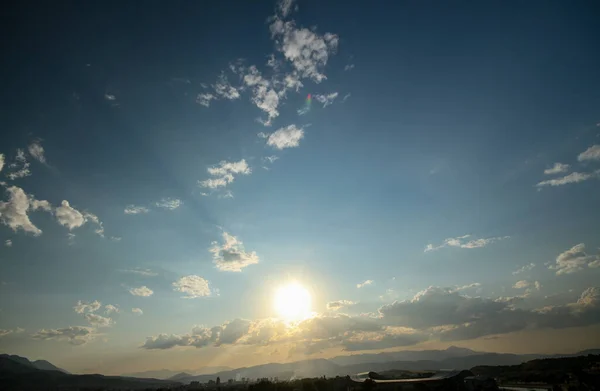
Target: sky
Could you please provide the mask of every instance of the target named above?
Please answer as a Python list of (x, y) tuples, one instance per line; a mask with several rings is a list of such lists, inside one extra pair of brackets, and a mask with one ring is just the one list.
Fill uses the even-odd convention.
[(114, 374), (165, 368), (175, 370), (219, 366), (236, 367), (387, 350), (442, 349), (452, 345), (478, 350), (520, 353), (568, 353), (600, 346), (600, 207), (600, 70), (598, 4), (591, 2), (397, 2), (376, 6), (362, 2), (284, 0), (277, 2), (222, 1), (165, 3), (67, 2), (61, 6), (12, 4), (3, 15), (2, 82), (0, 93), (0, 351), (48, 361), (73, 372)]

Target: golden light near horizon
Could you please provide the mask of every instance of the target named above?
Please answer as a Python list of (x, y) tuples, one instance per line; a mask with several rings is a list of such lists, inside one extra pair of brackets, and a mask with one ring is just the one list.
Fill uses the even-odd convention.
[(310, 317), (312, 301), (309, 291), (301, 285), (295, 282), (284, 285), (277, 289), (274, 298), (274, 308), (278, 314), (283, 320), (292, 321), (304, 319)]

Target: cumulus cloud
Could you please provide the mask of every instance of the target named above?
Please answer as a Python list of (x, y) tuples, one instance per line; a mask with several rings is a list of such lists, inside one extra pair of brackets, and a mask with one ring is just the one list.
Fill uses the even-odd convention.
[[(261, 73), (256, 66), (252, 65), (248, 69), (247, 73), (244, 75), (243, 80), (245, 86), (250, 87), (252, 95), (251, 98), (252, 103), (258, 108), (266, 113), (268, 117), (266, 121), (262, 121), (264, 125), (269, 126), (271, 125), (273, 119), (279, 116), (278, 107), (280, 103), (280, 99), (284, 92), (280, 93), (274, 89), (277, 87), (271, 81), (263, 77)], [(290, 75), (290, 76), (286, 84), (292, 87), (299, 88), (302, 84)]]
[(549, 265), (549, 269), (556, 270), (556, 275), (571, 274), (583, 270), (586, 266), (591, 267), (598, 267), (600, 263), (600, 256), (588, 255), (585, 251), (585, 243), (580, 243), (565, 251), (558, 256), (554, 264)]
[(333, 104), (334, 100), (338, 97), (338, 93), (334, 92), (326, 95), (318, 95), (320, 94), (314, 95), (314, 96), (317, 101), (323, 104), (323, 108), (327, 107), (329, 105)]
[(355, 286), (360, 289), (366, 286), (372, 285), (374, 282), (375, 281), (368, 279), (370, 280), (365, 280), (364, 282), (360, 283), (359, 283)]
[(356, 302), (348, 300), (335, 300), (337, 301), (332, 301), (327, 303), (327, 309), (330, 310), (336, 311), (342, 308), (350, 306), (357, 304)]
[(14, 231), (22, 230), (25, 232), (30, 233), (36, 236), (41, 234), (42, 230), (35, 226), (31, 221), (28, 215), (28, 211), (34, 211), (40, 209), (50, 211), (48, 201), (39, 201), (34, 199), (33, 196), (28, 196), (20, 187), (12, 186), (6, 189), (8, 196), (8, 201), (0, 201), (0, 221)]
[(535, 263), (530, 263), (530, 264), (522, 266), (522, 267), (511, 273), (514, 275), (517, 275), (531, 270), (535, 267)]
[(141, 287), (134, 288), (130, 288), (129, 291), (132, 295), (137, 296), (147, 297), (152, 295), (154, 293), (152, 290), (145, 286), (141, 286)]
[(470, 239), (472, 235), (466, 235), (454, 238), (449, 238), (445, 239), (443, 243), (439, 246), (435, 246), (432, 244), (428, 244), (423, 252), (435, 251), (441, 249), (445, 247), (455, 247), (459, 248), (468, 249), (481, 248), (498, 241), (508, 239), (509, 236), (500, 237), (496, 237), (476, 239)]
[(124, 213), (129, 215), (133, 215), (147, 213), (149, 212), (149, 209), (145, 207), (141, 206), (132, 205), (128, 205), (124, 210)]
[(132, 308), (132, 310), (131, 310), (133, 314), (139, 315), (143, 315), (143, 313), (142, 309), (138, 308)]
[(564, 173), (568, 171), (570, 167), (570, 165), (557, 162), (550, 168), (544, 170), (544, 174), (549, 175)]
[(267, 145), (280, 150), (287, 148), (298, 147), (300, 141), (304, 136), (304, 132), (303, 128), (299, 128), (293, 124), (286, 127), (281, 128), (269, 135), (265, 135), (267, 139)]
[(226, 232), (223, 232), (223, 241), (221, 244), (215, 241), (209, 250), (213, 255), (213, 261), (218, 269), (222, 271), (226, 271), (241, 272), (243, 268), (259, 262), (259, 258), (255, 251), (246, 252), (244, 248), (243, 243), (234, 236)]
[(517, 281), (513, 286), (514, 289), (523, 289), (527, 288), (531, 286), (531, 284), (529, 281), (525, 280), (519, 280), (521, 281)]
[(75, 305), (73, 308), (75, 312), (81, 314), (88, 313), (92, 313), (97, 311), (101, 308), (102, 304), (97, 300), (96, 300), (92, 302), (87, 302), (79, 300)]
[(55, 216), (58, 222), (62, 225), (66, 227), (70, 230), (80, 227), (85, 223), (85, 219), (83, 214), (77, 210), (70, 206), (69, 201), (63, 200), (60, 206), (56, 208), (55, 212)]
[(217, 83), (213, 87), (217, 96), (225, 99), (232, 100), (239, 99), (240, 95), (238, 90), (230, 84), (227, 78), (224, 74), (221, 74), (218, 79)]
[(591, 173), (586, 173), (574, 172), (562, 177), (549, 180), (542, 181), (536, 184), (536, 187), (553, 186), (561, 186), (569, 184), (582, 182), (590, 179), (598, 177), (600, 174), (600, 170), (597, 170)]
[(35, 141), (28, 146), (28, 151), (31, 156), (40, 162), (44, 164), (46, 163), (46, 161), (44, 149), (41, 145), (40, 141)]
[(105, 312), (105, 314), (117, 313), (121, 312), (120, 311), (117, 305), (108, 304), (104, 306)]
[(42, 329), (32, 335), (33, 339), (46, 340), (65, 340), (74, 345), (82, 345), (92, 340), (95, 336), (93, 328), (81, 326), (71, 326), (66, 328), (52, 329)]
[(183, 203), (184, 202), (179, 199), (171, 198), (164, 198), (159, 201), (155, 203), (155, 206), (163, 209), (172, 210), (179, 208)]
[(194, 298), (210, 296), (211, 295), (211, 291), (208, 280), (196, 275), (190, 275), (181, 278), (172, 284), (175, 291), (181, 292), (187, 294), (182, 298)]
[(91, 325), (97, 327), (107, 327), (111, 326), (114, 322), (111, 318), (105, 317), (102, 316), (97, 314), (92, 313), (88, 313), (84, 315), (84, 316)]
[(235, 162), (221, 161), (218, 165), (208, 168), (207, 171), (213, 177), (206, 180), (198, 182), (201, 187), (213, 189), (226, 186), (234, 181), (236, 175), (242, 174), (243, 175), (248, 175), (252, 172), (245, 159)]
[(582, 162), (596, 160), (600, 160), (600, 145), (598, 144), (597, 144), (590, 147), (586, 150), (578, 155), (578, 161)]

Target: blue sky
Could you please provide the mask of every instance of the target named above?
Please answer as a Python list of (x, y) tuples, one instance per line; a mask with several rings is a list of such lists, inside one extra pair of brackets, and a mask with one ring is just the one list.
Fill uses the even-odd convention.
[[(358, 2), (231, 2), (165, 4), (71, 3), (62, 8), (13, 6), (9, 16), (19, 23), (4, 24), (4, 78), (0, 111), (2, 198), (0, 205), (0, 350), (49, 360), (72, 370), (111, 373), (167, 367), (184, 369), (191, 357), (205, 365), (235, 366), (386, 349), (442, 348), (451, 344), (486, 350), (518, 352), (568, 351), (592, 347), (600, 328), (600, 260), (597, 197), (600, 186), (600, 60), (594, 2), (548, 2), (427, 5), (410, 1), (374, 8)], [(297, 282), (312, 294), (311, 314), (290, 323), (272, 308), (279, 287)], [(436, 317), (442, 304), (462, 316)]]

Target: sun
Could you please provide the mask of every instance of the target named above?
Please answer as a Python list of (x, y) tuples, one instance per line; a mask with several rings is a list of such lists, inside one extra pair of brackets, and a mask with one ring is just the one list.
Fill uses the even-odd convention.
[(274, 300), (274, 307), (280, 317), (287, 321), (292, 321), (304, 319), (310, 316), (311, 310), (311, 296), (308, 290), (299, 284), (297, 283), (290, 283), (280, 287), (275, 293)]

